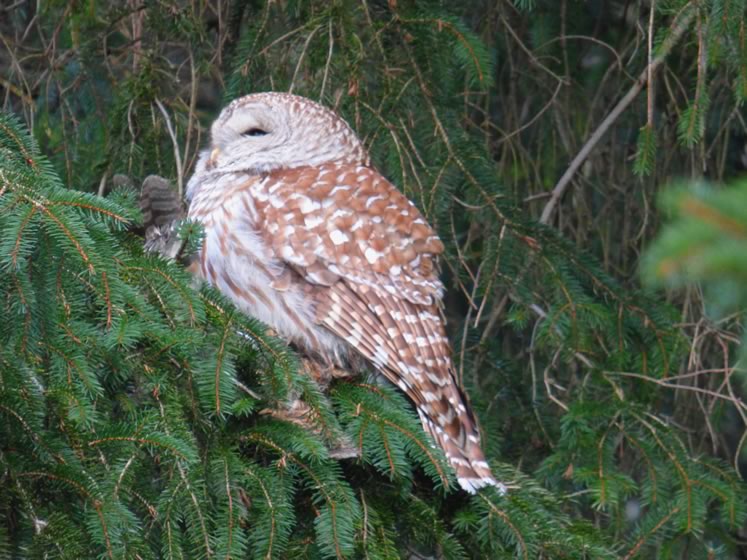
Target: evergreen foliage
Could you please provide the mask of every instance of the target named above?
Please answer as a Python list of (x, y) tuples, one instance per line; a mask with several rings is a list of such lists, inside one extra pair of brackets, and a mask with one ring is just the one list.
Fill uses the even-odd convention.
[(702, 183), (683, 185), (664, 192), (660, 199), (660, 205), (672, 218), (671, 223), (667, 224), (647, 253), (643, 269), (646, 280), (653, 285), (666, 283), (679, 287), (700, 282), (707, 294), (708, 312), (715, 318), (743, 309), (747, 302), (747, 292), (744, 288), (747, 281), (747, 182), (741, 179), (727, 189), (720, 190)]
[[(722, 180), (740, 171), (747, 81), (743, 0), (437, 2), (433, 0), (145, 1), (89, 2), (15, 2), (0, 12), (0, 310), (0, 558), (736, 558), (747, 513), (739, 460), (744, 441), (745, 411), (732, 362), (741, 333), (738, 318), (710, 320), (697, 287), (665, 297), (637, 285), (637, 257), (659, 226), (653, 200), (657, 187), (675, 175)], [(417, 204), (445, 241), (446, 309), (458, 373), (478, 412), (494, 473), (511, 488), (505, 497), (489, 489), (473, 497), (455, 490), (454, 478), (401, 394), (365, 375), (319, 388), (292, 349), (208, 287), (195, 286), (183, 266), (143, 252), (136, 189), (111, 186), (115, 172), (141, 179), (158, 172), (183, 189), (211, 121), (225, 102), (247, 93), (266, 90), (294, 91), (337, 109), (363, 138), (377, 166)], [(651, 249), (648, 271), (690, 281), (714, 278), (712, 302), (743, 308), (745, 189), (672, 194), (668, 207), (684, 214)], [(595, 133), (604, 137), (567, 184), (560, 178)], [(200, 243), (200, 229), (186, 222), (180, 230), (192, 248)], [(301, 402), (303, 421), (281, 412)], [(356, 457), (340, 458), (338, 447), (351, 447)]]

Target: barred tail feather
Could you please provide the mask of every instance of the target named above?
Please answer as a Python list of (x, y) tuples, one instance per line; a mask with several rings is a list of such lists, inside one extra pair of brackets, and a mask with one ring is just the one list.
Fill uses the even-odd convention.
[(416, 406), (423, 426), (443, 450), (449, 463), (455, 471), (460, 486), (472, 494), (484, 486), (493, 485), (503, 494), (506, 487), (494, 478), (480, 446), (479, 430), (466, 398), (459, 388), (453, 372), (450, 351), (437, 306), (420, 306), (366, 286), (340, 281), (329, 287), (326, 299), (319, 300), (316, 310), (318, 321), (347, 342), (391, 382), (404, 391)]
[(495, 479), (486, 460), (479, 442), (479, 433), (472, 417), (461, 418), (460, 432), (456, 438), (451, 436), (429, 418), (428, 413), (419, 407), (418, 410), (422, 424), (427, 432), (431, 434), (438, 446), (442, 448), (449, 463), (456, 473), (457, 481), (461, 488), (471, 494), (475, 494), (478, 490), (487, 486), (494, 486), (500, 494), (505, 494), (507, 490), (505, 485)]

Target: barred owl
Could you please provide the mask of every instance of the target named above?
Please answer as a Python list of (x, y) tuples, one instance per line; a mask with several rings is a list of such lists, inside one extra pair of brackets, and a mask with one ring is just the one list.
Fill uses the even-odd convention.
[(333, 112), (306, 98), (284, 93), (260, 93), (237, 99), (224, 109), (211, 128), (211, 145), (201, 154), (187, 188), (190, 218), (204, 224), (205, 236), (199, 257), (199, 274), (235, 302), (241, 310), (265, 322), (299, 349), (334, 367), (343, 367), (350, 356), (360, 356), (408, 395), (416, 407), (424, 428), (443, 449), (461, 487), (472, 493), (487, 484), (505, 489), (492, 475), (481, 448), (478, 427), (466, 399), (457, 384), (440, 309), (443, 290), (434, 262), (445, 247), (414, 205), (372, 166), (366, 149), (347, 123)]

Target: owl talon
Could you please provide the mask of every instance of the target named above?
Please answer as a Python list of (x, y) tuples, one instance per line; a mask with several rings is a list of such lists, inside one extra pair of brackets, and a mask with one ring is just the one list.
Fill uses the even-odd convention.
[(329, 434), (329, 430), (324, 430), (318, 421), (316, 413), (307, 403), (299, 399), (295, 399), (282, 408), (273, 409), (269, 408), (260, 410), (260, 414), (265, 415), (295, 424), (312, 433), (326, 438), (330, 458), (338, 459), (350, 458), (360, 456), (360, 452), (344, 434)]
[(302, 366), (305, 372), (322, 388), (326, 388), (333, 379), (351, 379), (357, 375), (334, 365), (326, 365), (309, 358), (302, 358)]

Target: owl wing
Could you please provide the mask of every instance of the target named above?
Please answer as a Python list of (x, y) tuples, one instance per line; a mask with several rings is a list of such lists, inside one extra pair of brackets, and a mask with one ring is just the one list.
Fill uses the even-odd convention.
[[(318, 322), (346, 341), (414, 401), (424, 426), (438, 442), (455, 468), (461, 485), (471, 491), (487, 484), (495, 484), (479, 444), (479, 431), (467, 403), (454, 378), (449, 345), (439, 307), (443, 287), (437, 276), (435, 260), (445, 247), (412, 202), (375, 170), (364, 166), (328, 164), (275, 172), (249, 186), (260, 223), (265, 223), (265, 234), (276, 255), (287, 263), (308, 282), (317, 286), (316, 317)], [(281, 278), (274, 287), (283, 290)]]
[(441, 296), (442, 286), (435, 273), (434, 258), (443, 251), (443, 245), (412, 203), (375, 170), (362, 166), (329, 164), (315, 167), (304, 167), (272, 173), (265, 181), (259, 182), (252, 187), (254, 198), (271, 234), (271, 244), (284, 260), (304, 270), (308, 281), (331, 286), (340, 276), (354, 283), (382, 289), (395, 296), (420, 304), (430, 304)]
[(166, 229), (185, 216), (182, 203), (175, 189), (168, 180), (156, 175), (149, 175), (143, 182), (141, 190), (139, 205), (143, 215), (144, 227), (147, 236), (157, 229)]
[(168, 180), (156, 175), (149, 175), (143, 182), (141, 190), (139, 205), (143, 215), (143, 221), (145, 242), (144, 246), (146, 251), (158, 253), (167, 258), (175, 259), (182, 248), (183, 244), (174, 228), (178, 221), (185, 217), (186, 213), (181, 200), (175, 189)]

